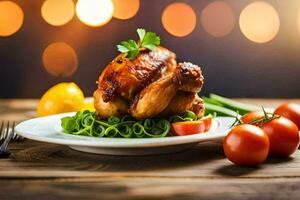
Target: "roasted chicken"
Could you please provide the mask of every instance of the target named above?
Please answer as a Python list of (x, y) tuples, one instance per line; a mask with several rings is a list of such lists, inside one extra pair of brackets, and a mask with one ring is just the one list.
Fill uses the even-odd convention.
[(141, 51), (135, 59), (129, 60), (124, 53), (116, 57), (105, 69), (100, 76), (98, 82), (98, 89), (94, 92), (95, 108), (100, 118), (107, 118), (111, 116), (120, 116), (128, 114), (139, 120), (156, 116), (167, 116), (173, 114), (181, 114), (187, 110), (191, 110), (196, 113), (198, 117), (202, 117), (204, 110), (203, 102), (197, 94), (201, 89), (203, 84), (203, 80), (202, 72), (199, 66), (187, 62), (176, 64), (176, 54), (167, 49), (159, 46), (152, 51), (147, 50)]

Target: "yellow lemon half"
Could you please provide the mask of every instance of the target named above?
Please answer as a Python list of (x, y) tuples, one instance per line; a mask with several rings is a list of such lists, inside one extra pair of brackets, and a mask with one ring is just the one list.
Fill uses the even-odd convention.
[(60, 83), (56, 85), (47, 90), (45, 94), (42, 97), (38, 105), (37, 111), (37, 115), (40, 116), (44, 116), (54, 114), (62, 113), (66, 112), (79, 111), (83, 109), (85, 105), (84, 100), (84, 95), (81, 89), (74, 83)]
[(88, 110), (92, 112), (95, 111), (94, 103), (94, 99), (91, 97), (87, 97), (89, 98), (85, 98), (84, 102), (84, 106), (82, 110), (85, 111), (83, 110)]

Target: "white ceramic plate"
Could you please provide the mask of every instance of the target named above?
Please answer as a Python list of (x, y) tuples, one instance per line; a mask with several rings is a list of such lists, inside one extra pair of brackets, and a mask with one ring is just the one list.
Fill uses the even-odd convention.
[(209, 132), (187, 136), (177, 136), (161, 138), (101, 138), (72, 135), (63, 133), (60, 125), (62, 117), (74, 115), (76, 113), (66, 113), (64, 114), (54, 115), (46, 117), (37, 118), (25, 121), (17, 125), (15, 129), (18, 134), (26, 138), (39, 141), (58, 144), (67, 145), (73, 149), (80, 151), (92, 153), (116, 155), (136, 155), (159, 154), (183, 150), (196, 144), (202, 142), (222, 139), (229, 131), (231, 126), (234, 121), (234, 118), (228, 117), (218, 117), (213, 119), (212, 127)]

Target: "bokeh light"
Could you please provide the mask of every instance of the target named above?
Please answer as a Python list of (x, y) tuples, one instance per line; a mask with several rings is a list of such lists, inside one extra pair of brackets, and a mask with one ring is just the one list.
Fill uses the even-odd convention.
[(299, 9), (297, 17), (298, 33), (300, 33), (300, 9)]
[(195, 13), (193, 9), (190, 5), (183, 3), (173, 3), (168, 6), (167, 6), (163, 12), (162, 17), (162, 23), (164, 28), (171, 34), (175, 36), (182, 37), (189, 35), (194, 29), (196, 25), (196, 17)]
[(21, 8), (16, 3), (9, 1), (0, 1), (0, 36), (9, 36), (17, 32), (21, 27), (23, 23), (24, 18), (24, 14)]
[(73, 17), (75, 13), (75, 6), (73, 0), (46, 0), (43, 4), (41, 9), (41, 13), (44, 20), (48, 23), (55, 26), (60, 26), (65, 24), (69, 22)]
[(114, 17), (118, 19), (128, 19), (134, 17), (138, 11), (140, 6), (140, 0), (113, 0), (114, 9), (113, 16)]
[(63, 77), (71, 76), (76, 70), (78, 65), (78, 61), (77, 56), (75, 51), (72, 47), (67, 44), (63, 42), (56, 42), (51, 44), (44, 50), (42, 58), (43, 60), (43, 64), (48, 73), (49, 73), (54, 76), (65, 76)]
[(76, 13), (78, 17), (84, 24), (95, 27), (104, 25), (110, 21), (113, 15), (114, 8), (113, 4), (111, 0), (78, 0), (78, 1), (76, 5)]
[(230, 33), (233, 29), (235, 25), (235, 17), (234, 13), (232, 9), (226, 2), (220, 1), (216, 1), (209, 4), (202, 10), (201, 15), (201, 23), (205, 31), (215, 37), (221, 37), (226, 35)]
[(270, 41), (277, 35), (280, 26), (280, 22), (278, 14), (276, 10), (269, 4), (265, 2), (261, 1), (257, 1), (250, 4), (244, 8), (240, 15), (239, 22), (240, 27), (241, 31), (245, 36), (245, 37), (254, 42), (261, 43), (265, 43)]

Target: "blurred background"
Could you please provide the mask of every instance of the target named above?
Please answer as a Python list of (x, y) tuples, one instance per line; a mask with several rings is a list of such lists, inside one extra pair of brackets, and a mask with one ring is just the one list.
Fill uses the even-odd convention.
[(96, 81), (102, 70), (117, 54), (116, 46), (119, 42), (130, 38), (137, 39), (136, 28), (144, 28), (148, 31), (156, 32), (161, 38), (162, 45), (177, 53), (178, 61), (189, 61), (202, 66), (205, 78), (205, 86), (201, 94), (206, 94), (213, 92), (230, 97), (251, 97), (296, 98), (300, 96), (300, 0), (271, 0), (267, 1), (233, 0), (218, 1), (210, 0), (74, 0), (0, 0), (0, 98), (39, 98), (50, 87), (57, 83), (68, 81), (77, 83), (83, 90), (86, 96), (91, 96), (96, 87)]

